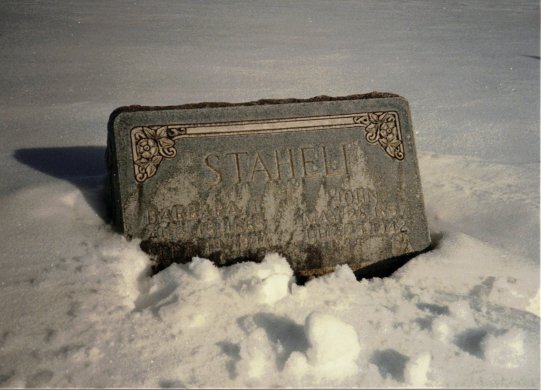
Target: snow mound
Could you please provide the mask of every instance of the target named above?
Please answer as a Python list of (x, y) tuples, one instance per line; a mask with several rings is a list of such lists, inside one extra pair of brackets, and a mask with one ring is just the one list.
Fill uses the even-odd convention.
[(286, 363), (286, 370), (294, 377), (301, 378), (308, 375), (318, 380), (334, 380), (347, 378), (359, 371), (356, 362), (361, 350), (356, 331), (352, 326), (331, 315), (317, 312), (313, 312), (306, 318), (304, 329), (310, 347), (304, 355), (298, 352), (293, 353)]
[(200, 280), (206, 283), (210, 283), (215, 282), (220, 279), (221, 275), (219, 271), (215, 265), (211, 261), (197, 257), (194, 257), (188, 267), (195, 277)]
[(251, 380), (261, 378), (264, 374), (272, 372), (276, 370), (276, 365), (271, 357), (276, 354), (268, 339), (267, 334), (263, 328), (259, 328), (253, 332), (244, 340), (240, 344), (240, 360), (236, 365), (236, 371), (249, 380), (246, 382), (253, 385), (260, 382), (252, 382)]
[(524, 346), (525, 336), (523, 331), (516, 328), (514, 328), (501, 335), (490, 335), (483, 340), (482, 347), (485, 357), (488, 362), (497, 366), (512, 368), (514, 367), (518, 367), (522, 361), (524, 353)]
[(414, 387), (418, 388), (423, 387), (429, 385), (428, 375), (429, 369), (430, 371), (431, 355), (427, 352), (425, 352), (420, 354), (411, 360), (407, 365), (405, 369), (405, 380), (408, 385)]

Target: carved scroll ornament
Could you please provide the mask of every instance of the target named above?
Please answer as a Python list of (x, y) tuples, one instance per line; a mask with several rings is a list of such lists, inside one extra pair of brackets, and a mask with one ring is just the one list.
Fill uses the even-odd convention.
[(365, 137), (368, 142), (373, 144), (378, 143), (390, 157), (400, 160), (404, 160), (404, 151), (401, 134), (398, 122), (398, 114), (395, 112), (371, 112), (369, 113), (364, 113), (354, 118), (355, 123), (358, 123), (364, 127), (365, 133)]
[(175, 126), (146, 126), (133, 128), (131, 133), (133, 160), (134, 158), (134, 172), (136, 181), (141, 183), (155, 175), (160, 164), (164, 158), (172, 158), (176, 156), (175, 144), (174, 140), (184, 133), (185, 129)]

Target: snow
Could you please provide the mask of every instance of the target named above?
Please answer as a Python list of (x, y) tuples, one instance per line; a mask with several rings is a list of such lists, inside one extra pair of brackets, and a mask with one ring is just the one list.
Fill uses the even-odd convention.
[[(1, 27), (0, 95), (1, 131), (0, 155), (0, 387), (322, 387), (388, 388), (393, 387), (538, 388), (540, 384), (539, 155), (539, 3), (478, 0), (461, 3), (447, 1), (241, 2), (61, 3), (53, 2), (25, 3), (5, 1), (0, 3)], [(347, 265), (338, 266), (334, 272), (298, 286), (286, 258), (270, 252), (261, 264), (245, 263), (219, 268), (201, 257), (188, 264), (172, 266), (150, 278), (149, 260), (136, 239), (128, 242), (104, 223), (104, 155), (108, 114), (116, 107), (129, 104), (162, 105), (207, 101), (246, 101), (260, 98), (309, 97), (321, 94), (344, 95), (375, 90), (396, 92), (408, 98), (411, 106), (427, 215), (434, 248), (407, 263), (390, 277), (358, 281)]]
[(487, 360), (493, 365), (505, 367), (515, 367), (519, 366), (524, 356), (524, 335), (522, 331), (516, 328), (514, 328), (499, 336), (495, 335), (490, 335), (483, 340), (482, 345), (482, 349)]
[(410, 386), (418, 388), (427, 386), (428, 382), (427, 374), (430, 368), (431, 356), (428, 352), (424, 352), (415, 357), (409, 362), (405, 368), (405, 383)]
[(331, 379), (339, 379), (342, 377), (349, 377), (357, 371), (356, 361), (361, 350), (358, 340), (358, 336), (354, 328), (349, 324), (343, 322), (332, 315), (313, 312), (306, 318), (305, 329), (305, 333), (310, 346), (306, 353), (309, 362), (316, 367), (317, 374)]

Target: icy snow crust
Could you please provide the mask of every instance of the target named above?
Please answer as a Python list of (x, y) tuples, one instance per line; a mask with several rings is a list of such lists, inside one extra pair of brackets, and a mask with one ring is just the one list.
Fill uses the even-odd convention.
[[(120, 2), (89, 4), (1, 2), (3, 59), (0, 63), (1, 94), (0, 193), (0, 387), (394, 387), (539, 388), (539, 5), (535, 1), (415, 2), (362, 1), (358, 2), (150, 3), (136, 8)], [(334, 272), (297, 286), (287, 260), (270, 252), (262, 264), (244, 263), (218, 269), (206, 259), (194, 258), (190, 264), (172, 266), (150, 278), (148, 258), (134, 241), (128, 242), (104, 223), (103, 185), (106, 120), (113, 107), (134, 103), (162, 105), (203, 101), (247, 101), (261, 98), (308, 97), (320, 94), (343, 95), (374, 90), (396, 91), (410, 100), (413, 115), (423, 188), (434, 250), (416, 257), (389, 278), (357, 281), (348, 266), (338, 266)]]

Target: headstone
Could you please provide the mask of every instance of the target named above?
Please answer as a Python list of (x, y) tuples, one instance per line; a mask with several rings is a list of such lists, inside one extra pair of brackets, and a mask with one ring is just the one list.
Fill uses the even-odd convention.
[(298, 275), (322, 274), (334, 270), (336, 265), (346, 263), (355, 271), (383, 260), (423, 251), (430, 245), (408, 102), (397, 94), (375, 93), (334, 98), (323, 96), (310, 99), (264, 100), (240, 104), (207, 103), (170, 107), (125, 106), (114, 111), (110, 118), (107, 150), (111, 204), (114, 225), (129, 238), (140, 238), (142, 248), (153, 255), (159, 264), (190, 261), (193, 256), (206, 257), (220, 266), (246, 260), (261, 260), (267, 252), (277, 252), (286, 257)]

